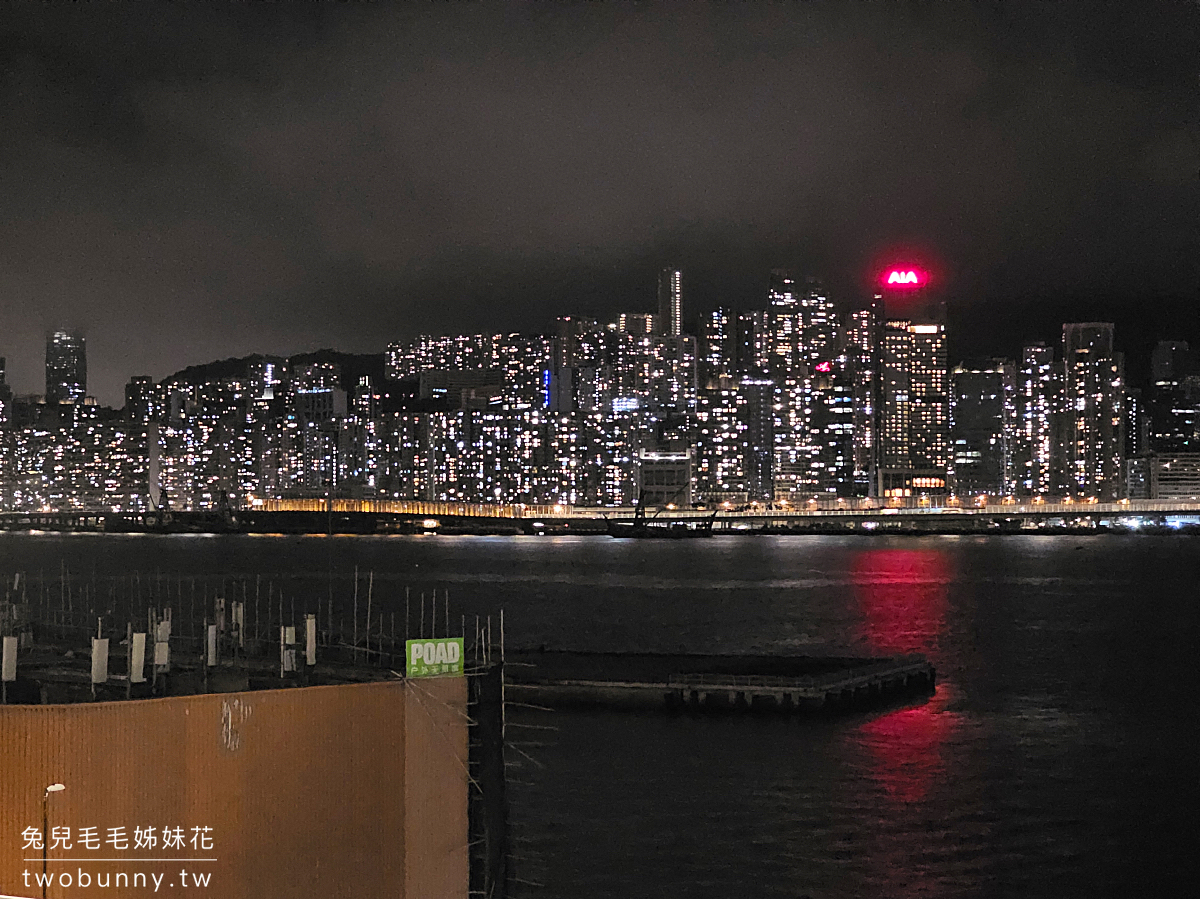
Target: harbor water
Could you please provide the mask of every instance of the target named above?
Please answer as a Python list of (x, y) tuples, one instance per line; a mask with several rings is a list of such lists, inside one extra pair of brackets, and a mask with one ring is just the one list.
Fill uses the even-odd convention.
[(678, 896), (1173, 896), (1197, 880), (1200, 795), (1197, 647), (1200, 642), (1200, 540), (1191, 537), (1055, 536), (876, 538), (850, 537), (717, 537), (702, 541), (626, 541), (604, 538), (135, 536), (2, 534), (0, 574), (45, 580), (69, 570), (78, 583), (124, 577), (223, 577), (278, 583), (301, 608), (321, 602), (344, 610), (356, 568), (364, 591), (371, 572), (374, 607), (388, 615), (426, 595), (449, 593), (452, 628), (504, 609), (507, 645), (577, 649), (752, 653), (923, 653), (938, 667), (938, 689), (929, 701), (883, 711), (812, 720), (515, 710), (509, 736), (522, 750), (511, 793), (518, 875), (527, 894), (579, 899)]

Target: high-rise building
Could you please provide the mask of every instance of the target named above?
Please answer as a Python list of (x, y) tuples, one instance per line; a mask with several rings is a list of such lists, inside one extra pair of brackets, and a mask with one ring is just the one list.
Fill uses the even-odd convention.
[(57, 331), (47, 334), (45, 364), (46, 402), (82, 402), (86, 396), (87, 378), (85, 339), (81, 333)]
[(721, 387), (701, 388), (698, 394), (695, 431), (695, 462), (696, 496), (714, 504), (726, 502), (742, 506), (747, 500), (744, 470), (746, 423), (742, 414), (743, 399), (736, 387), (727, 381)]
[(884, 327), (880, 466), (877, 490), (879, 495), (907, 495), (945, 491), (949, 458), (949, 412), (947, 394), (945, 323), (888, 320)]
[(1126, 392), (1125, 415), (1125, 454), (1127, 459), (1142, 455), (1149, 451), (1150, 441), (1151, 417), (1148, 413), (1142, 390), (1138, 388), (1128, 388)]
[(890, 482), (890, 474), (895, 471), (900, 477), (911, 468), (911, 335), (908, 322), (903, 320), (890, 320), (885, 323), (882, 340), (882, 375), (880, 445), (879, 467), (889, 472), (889, 481), (880, 485), (880, 494), (885, 490), (902, 489), (903, 484)]
[(556, 319), (556, 367), (597, 365), (596, 353), (597, 337), (601, 330), (597, 321), (593, 318), (576, 316), (563, 316)]
[(882, 339), (882, 361), (879, 465), (876, 485), (877, 495), (898, 496), (944, 492), (947, 488), (947, 471), (950, 460), (946, 327), (944, 303), (928, 295), (922, 277), (910, 272), (891, 272), (885, 292), (878, 297), (886, 316)]
[(878, 304), (873, 303), (865, 308), (852, 311), (846, 317), (845, 343), (847, 359), (847, 372), (851, 382), (853, 410), (853, 458), (855, 491), (856, 495), (874, 495), (876, 481), (875, 474), (878, 465), (880, 392), (880, 324)]
[(800, 290), (791, 274), (778, 268), (771, 273), (768, 291), (769, 317), (767, 322), (769, 334), (768, 341), (768, 369), (780, 379), (794, 377), (800, 363), (800, 333), (801, 327)]
[(965, 496), (984, 494), (996, 496), (1012, 493), (1010, 487), (1008, 399), (1014, 377), (1014, 366), (1006, 359), (993, 359), (977, 362), (960, 364), (953, 369), (951, 376), (951, 411), (953, 446), (953, 468), (956, 492)]
[(1145, 447), (1138, 445), (1142, 433), (1140, 428), (1132, 430), (1132, 422), (1127, 422), (1127, 450), (1132, 456), (1149, 451), (1169, 453), (1182, 453), (1193, 452), (1200, 448), (1200, 410), (1192, 392), (1184, 388), (1190, 374), (1190, 357), (1188, 344), (1183, 341), (1159, 341), (1151, 355), (1151, 388), (1148, 402), (1143, 405), (1131, 400), (1127, 420), (1135, 406), (1142, 406), (1137, 424), (1147, 423)]
[(1186, 341), (1164, 340), (1157, 343), (1151, 354), (1151, 380), (1156, 386), (1179, 385), (1190, 372), (1190, 363), (1189, 346)]
[(742, 408), (746, 427), (744, 433), (744, 462), (747, 494), (750, 501), (768, 503), (775, 499), (775, 472), (774, 405), (776, 390), (775, 383), (767, 378), (747, 375), (740, 382), (739, 391), (744, 401)]
[(736, 328), (736, 369), (741, 373), (761, 374), (768, 369), (770, 352), (770, 333), (768, 313), (762, 309), (738, 313)]
[(696, 337), (688, 335), (674, 338), (657, 335), (640, 336), (622, 335), (628, 338), (620, 363), (622, 379), (620, 399), (636, 401), (631, 408), (650, 409), (660, 412), (686, 413), (695, 409), (698, 383)]
[(128, 420), (144, 427), (159, 416), (159, 390), (153, 379), (147, 376), (133, 376), (125, 387), (125, 413)]
[(817, 459), (819, 492), (840, 497), (854, 496), (858, 493), (854, 463), (854, 435), (855, 431), (853, 382), (850, 375), (849, 358), (844, 352), (831, 361), (818, 362), (813, 365), (812, 382), (818, 401), (814, 424), (821, 445)]
[(714, 382), (723, 377), (731, 377), (736, 369), (736, 345), (734, 329), (736, 320), (730, 310), (719, 307), (703, 319), (701, 331), (702, 352), (701, 380), (707, 386), (714, 386)]
[(653, 313), (621, 313), (618, 318), (617, 325), (617, 331), (642, 335), (660, 332), (660, 321), (657, 315)]
[(911, 445), (913, 469), (945, 470), (949, 459), (949, 413), (947, 371), (947, 353), (945, 323), (933, 322), (910, 323), (909, 330), (912, 335), (910, 381), (912, 390)]
[(1015, 493), (1023, 496), (1046, 495), (1054, 489), (1055, 420), (1056, 392), (1058, 388), (1053, 348), (1041, 343), (1024, 346), (1016, 380), (1016, 420), (1012, 453)]
[(822, 451), (824, 436), (821, 432), (821, 411), (827, 400), (821, 389), (833, 390), (832, 368), (838, 354), (838, 321), (833, 305), (818, 281), (812, 278), (801, 284), (785, 270), (774, 270), (769, 284), (770, 327), (769, 369), (777, 384), (775, 435), (776, 446), (775, 485), (777, 495), (797, 498), (822, 492)]
[(1148, 422), (1146, 447), (1136, 448), (1137, 437), (1133, 438), (1136, 447), (1129, 447), (1132, 453), (1148, 451), (1171, 453), (1196, 451), (1200, 446), (1200, 403), (1194, 391), (1189, 391), (1181, 384), (1156, 386), (1152, 389), (1152, 400), (1143, 416)]
[(658, 287), (659, 323), (664, 335), (670, 337), (679, 337), (682, 333), (682, 274), (680, 270), (668, 268), (659, 272)]
[(1115, 500), (1123, 495), (1124, 471), (1124, 412), (1125, 390), (1123, 357), (1113, 349), (1113, 325), (1109, 323), (1070, 323), (1063, 326), (1063, 360), (1064, 364), (1062, 450), (1065, 482), (1064, 489), (1071, 495), (1097, 498), (1102, 501)]

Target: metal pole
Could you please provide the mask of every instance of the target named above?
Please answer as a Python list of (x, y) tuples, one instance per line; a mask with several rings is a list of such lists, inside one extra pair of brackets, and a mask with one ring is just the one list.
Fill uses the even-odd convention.
[(501, 722), (501, 742), (503, 746), (506, 735), (506, 725), (505, 677), (504, 666), (505, 657), (504, 640), (504, 611), (502, 607), (500, 610), (500, 654), (501, 658), (500, 675)]
[(42, 894), (42, 899), (46, 899), (47, 871), (48, 822), (48, 800), (49, 792), (45, 791), (43, 795), (43, 843), (42, 847), (43, 861)]
[(364, 657), (364, 664), (369, 662), (370, 643), (369, 645), (372, 602), (373, 594), (373, 569), (369, 575), (369, 579), (367, 603), (366, 636), (366, 651)]

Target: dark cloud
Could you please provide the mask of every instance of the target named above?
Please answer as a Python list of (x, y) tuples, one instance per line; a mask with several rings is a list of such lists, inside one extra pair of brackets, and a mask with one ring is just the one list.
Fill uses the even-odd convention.
[(845, 295), (863, 291), (869, 264), (892, 247), (921, 247), (946, 274), (955, 303), (957, 348), (966, 353), (1005, 352), (1026, 336), (1052, 336), (1056, 319), (1113, 315), (1135, 344), (1162, 332), (1200, 338), (1197, 298), (1197, 9), (1181, 4), (437, 5), (28, 5), (16, 8), (0, 38), (0, 89), (7, 113), (0, 149), (4, 188), (0, 219), (0, 343), (18, 390), (38, 389), (42, 329), (60, 324), (87, 328), (94, 393), (112, 402), (130, 373), (162, 374), (206, 359), (255, 351), (292, 352), (329, 344), (360, 352), (421, 330), (543, 329), (555, 314), (652, 306), (654, 269), (670, 260), (685, 266), (692, 307), (760, 303), (767, 269), (784, 262), (820, 272)]

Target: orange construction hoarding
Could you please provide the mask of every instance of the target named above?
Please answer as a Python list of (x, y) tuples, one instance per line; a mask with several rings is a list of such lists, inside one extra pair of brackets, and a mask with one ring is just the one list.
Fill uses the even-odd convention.
[[(429, 678), (420, 680), (274, 690), (94, 704), (0, 707), (0, 895), (38, 897), (62, 899), (101, 895), (121, 899), (154, 895), (200, 899), (350, 899), (465, 899), (468, 887), (466, 682), (463, 678)], [(64, 789), (46, 794), (46, 786), (62, 783)], [(44, 805), (47, 813), (46, 841), (42, 843)], [(43, 879), (43, 844), (48, 858)]]

